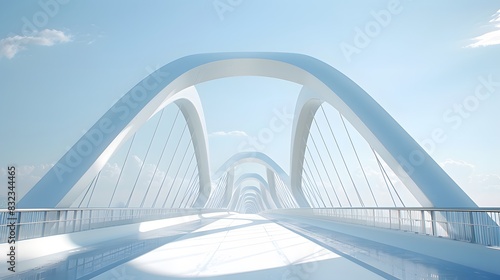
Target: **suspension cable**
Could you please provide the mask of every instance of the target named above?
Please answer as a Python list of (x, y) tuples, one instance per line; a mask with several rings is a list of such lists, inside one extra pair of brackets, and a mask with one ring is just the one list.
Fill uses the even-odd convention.
[[(350, 200), (343, 182), (337, 168), (335, 162), (334, 164), (333, 158), (329, 150), (320, 128), (315, 119), (313, 117), (314, 122), (321, 137), (323, 144), (326, 148), (329, 158), (333, 166), (334, 170), (342, 188), (350, 207), (352, 207), (352, 204)], [(326, 117), (326, 114), (324, 114), (324, 111), (321, 104), (321, 106), (320, 106), (323, 111), (324, 117), (328, 120)]]
[(78, 206), (78, 208), (80, 208), (87, 195), (92, 187), (94, 182), (96, 178), (97, 177), (94, 177), (88, 187), (83, 197)]
[(333, 138), (338, 150), (339, 150), (340, 155), (348, 174), (351, 182), (354, 188), (360, 203), (363, 208), (365, 206), (363, 201), (357, 188), (355, 184), (350, 171), (348, 167), (344, 157), (337, 140), (334, 134), (329, 121), (327, 117), (326, 118), (326, 114), (324, 111), (323, 107), (320, 106), (322, 110)]
[(100, 175), (102, 171), (102, 170), (97, 174), (96, 179), (94, 183), (94, 185), (91, 192), (89, 199), (87, 203), (87, 207), (89, 207), (89, 205), (93, 197), (94, 191), (95, 193), (96, 186), (100, 177)]
[[(191, 137), (187, 146), (178, 168), (176, 173), (174, 177), (173, 176), (173, 181), (171, 186), (168, 190), (168, 192), (165, 200), (162, 206), (162, 208), (164, 208), (168, 199), (169, 196), (175, 184), (175, 180), (176, 180), (180, 170), (182, 166), (186, 155), (190, 147), (192, 138), (191, 140)], [(163, 186), (164, 185), (160, 186), (163, 187)]]
[[(333, 204), (331, 198), (327, 189), (325, 186), (323, 179), (319, 171), (316, 163), (313, 159), (312, 154), (307, 146), (306, 145), (306, 150), (308, 153), (311, 159), (313, 165), (319, 177), (318, 177), (321, 183), (321, 185), (325, 191), (325, 192), (330, 203), (331, 207), (333, 207)], [(319, 184), (317, 187), (319, 188)]]
[(216, 208), (217, 202), (218, 201), (221, 189), (222, 182), (224, 181), (224, 177), (221, 177), (220, 180), (218, 180), (217, 184), (213, 190), (213, 191), (209, 197), (209, 203), (207, 203), (208, 207), (212, 208)]
[(223, 185), (225, 182), (227, 186), (228, 172), (225, 172), (221, 178), (218, 182), (214, 192), (213, 193), (213, 197), (211, 202), (211, 206), (215, 208), (219, 205), (218, 201), (221, 200), (222, 197), (224, 193), (223, 190), (224, 190)]
[[(336, 191), (333, 183), (331, 179), (328, 171), (322, 158), (321, 153), (320, 153), (313, 136), (312, 137), (312, 134), (310, 138), (316, 151), (318, 155), (324, 170), (326, 174), (332, 190), (333, 190), (335, 196), (340, 207), (342, 207), (342, 203), (340, 201)], [(317, 124), (315, 119), (313, 118), (314, 123), (315, 123), (319, 131), (319, 128)], [(329, 192), (327, 191), (325, 187), (325, 191)]]
[[(196, 201), (196, 200), (199, 196), (199, 192), (198, 190), (198, 195), (196, 195), (197, 191), (196, 190), (196, 186), (200, 187), (199, 186), (199, 180), (197, 185), (196, 179), (193, 185), (191, 193), (188, 199), (187, 201), (186, 199), (186, 205), (190, 205), (192, 206)], [(193, 198), (191, 202), (190, 203), (191, 198)], [(199, 176), (199, 173), (198, 174)]]
[(312, 176), (312, 172), (309, 164), (306, 157), (305, 159), (304, 157), (304, 162), (306, 166), (306, 167), (309, 171), (309, 174), (306, 169), (303, 169), (305, 176), (306, 174), (305, 178), (307, 179), (309, 186), (311, 186), (311, 188), (314, 194), (318, 193), (317, 194), (323, 205), (323, 207), (326, 207), (326, 203), (324, 202), (323, 197), (320, 192), (315, 179), (314, 176)]
[(283, 190), (282, 189), (281, 185), (279, 181), (279, 178), (274, 174), (273, 174), (275, 182), (276, 192), (280, 201), (283, 203), (281, 204), (287, 208), (289, 208), (288, 199), (285, 195)]
[(195, 156), (194, 150), (192, 155), (187, 167), (186, 168), (186, 169), (183, 176), (182, 177), (182, 181), (180, 183), (175, 196), (174, 195), (174, 199), (172, 203), (172, 208), (175, 204), (175, 202), (182, 187), (182, 186), (186, 180), (186, 176), (188, 171), (191, 166), (192, 163)]
[[(314, 176), (313, 175), (312, 170), (308, 162), (306, 157), (304, 157), (304, 163), (305, 163), (307, 168), (309, 171), (309, 173), (306, 173), (308, 180), (309, 178), (310, 183), (314, 188), (318, 194), (318, 195), (324, 206), (325, 207), (326, 207), (326, 203), (324, 202), (323, 197), (320, 192), (319, 189), (319, 187)], [(311, 178), (312, 180), (312, 185), (311, 182)], [(307, 150), (307, 147), (306, 148)], [(305, 172), (305, 169), (304, 170)]]
[(396, 207), (396, 205), (392, 192), (391, 192), (386, 178), (382, 170), (382, 166), (381, 163), (378, 158), (373, 148), (371, 147), (370, 147), (376, 159), (378, 165), (385, 184), (395, 207)]
[[(275, 189), (276, 195), (281, 204), (284, 208), (287, 208), (287, 202), (285, 198), (283, 196), (279, 183), (278, 183), (276, 178), (274, 178), (275, 182)], [(275, 176), (274, 173), (273, 176)]]
[(157, 171), (159, 168), (160, 163), (162, 159), (168, 143), (172, 133), (174, 127), (180, 112), (180, 110), (177, 110), (177, 113), (170, 129), (166, 140), (157, 163), (150, 182), (149, 183), (146, 192), (140, 205), (141, 209), (143, 207), (147, 196), (150, 190), (150, 188), (157, 172)]
[(291, 208), (291, 203), (287, 195), (286, 196), (286, 191), (284, 190), (282, 184), (281, 186), (281, 182), (277, 181), (281, 198), (284, 203), (284, 204), (287, 208)]
[[(184, 207), (182, 208), (186, 208), (189, 203), (189, 201), (191, 197), (194, 190), (196, 184), (196, 180), (194, 180), (192, 184), (189, 187), (187, 193), (189, 193), (189, 197), (188, 195), (185, 195), (180, 203), (181, 206), (183, 202), (186, 201), (186, 203)], [(195, 179), (199, 174), (199, 172), (196, 172)], [(198, 171), (197, 169), (194, 170)]]
[(219, 179), (217, 182), (217, 183), (213, 189), (211, 187), (211, 192), (209, 196), (209, 198), (207, 204), (208, 207), (212, 208), (215, 206), (215, 202), (218, 198), (220, 187), (227, 173), (226, 171)]
[(140, 168), (130, 195), (128, 199), (126, 204), (126, 208), (128, 208), (132, 197), (134, 193), (136, 187), (144, 166), (145, 164), (150, 151), (151, 146), (154, 141), (157, 131), (163, 115), (164, 110), (161, 110), (160, 116), (157, 123), (154, 131), (150, 141), (145, 155)]
[(124, 169), (127, 161), (128, 160), (130, 151), (135, 139), (136, 133), (134, 133), (130, 144), (125, 157), (124, 162), (120, 171), (119, 174), (118, 178), (109, 203), (108, 207), (111, 207), (112, 202), (114, 197), (119, 183)]
[(177, 153), (179, 146), (182, 140), (184, 134), (187, 127), (187, 122), (186, 122), (178, 142), (174, 151), (174, 153), (172, 156), (172, 158), (168, 166), (164, 177), (163, 178), (157, 193), (154, 200), (153, 204), (153, 208), (156, 207), (156, 204), (161, 190), (165, 180), (167, 178), (168, 174), (169, 171)]
[(322, 204), (325, 209), (327, 207), (320, 193), (318, 188), (315, 188), (311, 182), (310, 176), (311, 177), (313, 176), (311, 175), (310, 175), (306, 172), (305, 174), (307, 178), (306, 177), (305, 183), (309, 186), (310, 190), (310, 191), (313, 195), (317, 203), (317, 204), (319, 208), (321, 204), (319, 202), (321, 201)]
[(279, 177), (277, 181), (280, 186), (281, 191), (284, 197), (288, 203), (289, 208), (293, 208), (293, 200), (290, 195), (288, 191), (288, 189), (284, 183)]
[(221, 208), (223, 206), (223, 202), (225, 197), (225, 193), (228, 186), (229, 178), (228, 174), (227, 176), (226, 174), (223, 185), (221, 185), (222, 189), (222, 193), (221, 198), (218, 205), (217, 204), (217, 208)]
[(189, 190), (190, 187), (193, 182), (194, 178), (195, 178), (195, 174), (197, 170), (197, 166), (195, 165), (191, 174), (191, 178), (188, 183), (188, 187), (185, 194), (184, 195), (182, 199), (179, 204), (179, 208), (181, 208), (182, 203), (185, 199)]
[(290, 204), (290, 208), (293, 208), (295, 204), (295, 201), (287, 185), (278, 177), (279, 181), (281, 184), (285, 194), (285, 197), (286, 195), (288, 199)]
[(314, 208), (319, 208), (315, 206), (313, 198), (311, 191), (308, 186), (307, 187), (305, 183), (303, 178), (301, 185), (302, 191), (305, 197), (307, 202)]
[(352, 147), (355, 154), (360, 167), (364, 176), (366, 182), (369, 188), (371, 194), (376, 206), (378, 207), (378, 204), (373, 192), (371, 185), (369, 182), (369, 180), (367, 178), (366, 173), (362, 165), (355, 147), (352, 140), (349, 132), (347, 128), (343, 117), (341, 113), (339, 111), (339, 115), (342, 122), (347, 135)]
[(375, 156), (380, 167), (382, 168), (383, 172), (387, 178), (392, 187), (403, 207), (405, 207), (405, 205), (399, 194), (397, 190), (390, 179), (390, 178), (387, 173), (384, 167), (378, 157), (376, 153), (375, 152)]
[[(314, 203), (315, 200), (316, 201), (316, 205), (319, 205), (319, 203), (316, 199), (316, 197), (314, 197), (313, 196), (310, 186), (306, 184), (305, 180), (306, 179), (302, 178), (301, 183), (302, 192), (303, 192), (306, 199), (309, 203), (309, 204), (313, 206), (313, 208), (317, 208)], [(314, 198), (314, 200), (312, 199)], [(303, 175), (304, 177), (304, 174)]]
[(311, 203), (312, 205), (314, 199), (315, 202), (316, 200), (316, 204), (319, 209), (320, 205), (320, 204), (318, 199), (311, 186), (307, 181), (305, 177), (308, 176), (305, 171), (304, 169), (303, 171), (302, 185), (308, 192), (310, 197)]
[[(189, 188), (195, 179), (194, 175), (197, 170), (197, 164), (195, 164), (191, 174), (189, 178), (191, 178), (186, 182), (188, 182), (186, 186), (187, 186), (183, 196), (185, 197), (186, 196), (188, 191), (189, 191)], [(181, 204), (181, 202), (180, 201), (179, 204), (179, 208)], [(175, 201), (174, 202), (175, 204)]]

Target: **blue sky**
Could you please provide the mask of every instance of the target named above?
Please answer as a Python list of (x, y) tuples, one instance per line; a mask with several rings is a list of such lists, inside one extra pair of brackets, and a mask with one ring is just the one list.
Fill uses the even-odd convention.
[[(324, 61), (341, 71), (361, 86), (378, 102), (419, 142), (429, 138), (435, 129), (443, 129), (447, 139), (433, 148), (430, 155), (481, 205), (500, 206), (499, 122), (500, 82), (500, 6), (497, 1), (302, 1), (231, 0), (174, 1), (112, 1), (40, 0), (36, 1), (0, 1), (0, 117), (2, 121), (0, 156), (0, 169), (14, 163), (22, 171), (19, 180), (20, 188), (27, 189), (78, 140), (81, 135), (127, 91), (154, 69), (183, 56), (198, 53), (236, 51), (270, 51), (304, 53)], [(300, 86), (286, 82), (254, 77), (243, 77), (208, 82), (198, 86), (205, 112), (210, 140), (212, 170), (225, 160), (246, 137), (255, 135), (268, 124), (275, 110), (293, 110)], [(264, 150), (287, 170), (291, 126), (282, 133), (278, 133)], [(492, 92), (474, 104), (474, 92), (482, 80), (490, 80)], [(390, 17), (383, 18), (376, 29), (372, 24), (388, 13)], [(365, 40), (360, 42), (358, 30), (362, 30)], [(458, 108), (465, 105), (465, 110), (461, 114)]]

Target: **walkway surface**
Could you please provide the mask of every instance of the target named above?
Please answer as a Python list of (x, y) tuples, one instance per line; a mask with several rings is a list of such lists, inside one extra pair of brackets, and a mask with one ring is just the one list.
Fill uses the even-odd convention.
[(380, 276), (353, 262), (336, 254), (289, 230), (258, 215), (248, 215), (238, 214), (217, 220), (132, 260), (122, 264), (92, 279), (229, 279), (236, 279), (240, 280), (253, 279), (263, 280), (268, 279), (276, 280), (317, 279), (384, 279)]
[[(75, 249), (60, 250), (60, 252), (20, 262), (18, 275), (0, 274), (0, 279), (103, 279), (112, 280), (153, 279), (176, 279), (267, 280), (376, 279), (485, 279), (499, 279), (499, 276), (428, 256), (341, 233), (341, 225), (337, 224), (328, 230), (311, 224), (311, 219), (295, 217), (291, 219), (283, 217), (273, 221), (262, 216), (224, 213), (186, 216), (142, 223), (127, 234), (123, 226), (84, 232), (84, 237), (53, 236), (44, 242), (51, 246), (63, 246), (64, 240), (81, 246)], [(113, 233), (120, 230), (126, 235), (87, 245), (82, 240), (108, 233)], [(22, 252), (30, 252), (33, 248), (23, 247)], [(371, 231), (370, 236), (378, 233)]]

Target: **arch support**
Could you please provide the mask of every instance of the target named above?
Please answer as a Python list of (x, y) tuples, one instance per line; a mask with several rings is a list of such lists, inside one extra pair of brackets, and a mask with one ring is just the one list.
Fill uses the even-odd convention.
[[(200, 182), (199, 195), (193, 206), (198, 207), (204, 206), (211, 190), (210, 177), (210, 171), (207, 145), (208, 141), (203, 110), (195, 87), (189, 87), (172, 97), (159, 102), (155, 108), (149, 108), (147, 114), (142, 112), (126, 124), (126, 118), (131, 112), (119, 102), (128, 97), (132, 100), (135, 91), (131, 90), (128, 94), (114, 105), (61, 159), (21, 200), (18, 205), (23, 208), (46, 208), (61, 207), (68, 208), (78, 197), (116, 151), (146, 122), (169, 104), (175, 103), (183, 115), (187, 123), (195, 154)], [(90, 151), (89, 155), (84, 156), (81, 152), (81, 148), (93, 140), (95, 145)], [(121, 131), (116, 128), (120, 126), (125, 126)], [(113, 135), (106, 139), (106, 135)]]
[[(274, 200), (271, 193), (270, 192), (270, 188), (268, 183), (263, 177), (256, 173), (247, 173), (242, 175), (241, 175), (235, 183), (235, 186), (239, 187), (245, 182), (251, 180), (255, 180), (259, 182), (259, 186), (261, 191), (262, 197), (268, 209), (276, 209), (279, 201)], [(242, 187), (245, 188), (247, 187)]]
[[(17, 206), (21, 208), (47, 208), (69, 205), (83, 189), (81, 182), (89, 183), (120, 144), (139, 128), (160, 106), (185, 89), (199, 83), (220, 78), (239, 76), (261, 76), (281, 79), (304, 85), (310, 92), (311, 97), (332, 104), (360, 133), (396, 172), (399, 177), (408, 187), (423, 206), (448, 207), (477, 207), (474, 203), (419, 145), (404, 131), (399, 124), (358, 85), (340, 72), (326, 63), (305, 55), (288, 53), (214, 53), (187, 56), (167, 64), (148, 76), (123, 96), (56, 164), (22, 199)], [(292, 192), (301, 207), (308, 206), (300, 187), (293, 185)], [(296, 129), (294, 135), (307, 132)], [(418, 164), (411, 164), (414, 158), (418, 158)], [(297, 154), (293, 152), (292, 163)], [(295, 142), (292, 149), (298, 149)]]
[(218, 178), (227, 171), (231, 169), (240, 164), (249, 162), (256, 163), (263, 165), (266, 169), (268, 180), (269, 191), (274, 201), (281, 204), (277, 196), (276, 187), (276, 183), (273, 174), (276, 174), (279, 179), (283, 182), (292, 194), (295, 201), (300, 207), (310, 207), (305, 197), (301, 192), (293, 193), (290, 184), (290, 178), (286, 172), (275, 162), (269, 157), (265, 154), (260, 152), (242, 152), (234, 155), (225, 162), (214, 174), (214, 178)]
[[(478, 207), (465, 193), (441, 168), (414, 139), (410, 137), (396, 121), (360, 88), (352, 82), (344, 81), (335, 87), (336, 91), (314, 89), (304, 86), (297, 101), (293, 126), (291, 152), (291, 185), (293, 190), (297, 192), (302, 191), (302, 173), (307, 142), (312, 121), (318, 109), (323, 103), (327, 103), (339, 111), (357, 130), (392, 169), (421, 205), (425, 207), (438, 207), (442, 208), (455, 207)], [(419, 164), (410, 164), (415, 156), (419, 157)], [(343, 96), (349, 92), (353, 93), (353, 96)]]

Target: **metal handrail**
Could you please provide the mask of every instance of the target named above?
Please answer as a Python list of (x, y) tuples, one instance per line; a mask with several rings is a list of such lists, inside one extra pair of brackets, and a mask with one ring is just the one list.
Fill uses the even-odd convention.
[(270, 210), (263, 213), (297, 216), (308, 218), (314, 217), (324, 220), (396, 230), (404, 231), (462, 241), (489, 246), (500, 247), (500, 208), (424, 208), (414, 207), (410, 208), (394, 207), (380, 208), (355, 207), (351, 208), (312, 208), (280, 209)]
[[(415, 207), (409, 208), (394, 207), (382, 208), (352, 207), (354, 208), (311, 208), (281, 209), (269, 210), (264, 213), (311, 217), (339, 222), (406, 231), (452, 239), (490, 246), (500, 247), (500, 208), (419, 208)], [(16, 240), (22, 240), (107, 227), (141, 222), (170, 217), (217, 212), (228, 212), (224, 209), (185, 209), (137, 208), (71, 208), (59, 209), (19, 209), (15, 211)], [(0, 241), (5, 243), (9, 234), (9, 223), (10, 211), (0, 209)]]
[[(83, 231), (113, 226), (123, 225), (160, 219), (188, 215), (198, 215), (207, 213), (222, 212), (228, 212), (224, 209), (189, 209), (133, 208), (56, 208), (54, 209), (18, 209), (11, 214), (11, 211), (0, 209), (0, 243), (8, 242), (7, 241), (14, 231), (16, 241), (49, 236)], [(13, 232), (9, 226), (12, 221), (16, 227)]]

